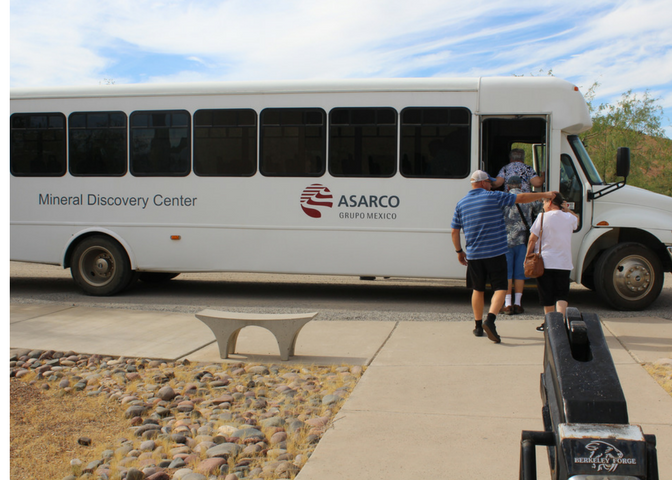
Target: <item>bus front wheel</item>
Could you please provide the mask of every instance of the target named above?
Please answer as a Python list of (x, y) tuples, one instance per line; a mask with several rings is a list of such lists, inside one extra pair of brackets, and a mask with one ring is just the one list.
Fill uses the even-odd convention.
[(101, 236), (93, 236), (85, 239), (78, 244), (74, 250), (71, 265), (71, 274), (74, 280), (87, 295), (102, 296), (108, 296), (116, 294), (129, 286), (135, 277), (130, 265), (129, 258), (122, 246), (112, 238)]
[(640, 243), (629, 242), (615, 245), (603, 253), (596, 265), (594, 280), (597, 293), (604, 301), (612, 307), (619, 310), (641, 310), (649, 306), (660, 294), (663, 284), (663, 269), (658, 257), (649, 249)]

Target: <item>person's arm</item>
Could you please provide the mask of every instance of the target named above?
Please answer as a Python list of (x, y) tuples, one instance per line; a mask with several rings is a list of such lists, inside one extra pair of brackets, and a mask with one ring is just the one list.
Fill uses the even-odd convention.
[(577, 219), (578, 221), (579, 217), (578, 214), (573, 211), (568, 207), (568, 203), (565, 201), (564, 203), (563, 201), (562, 208), (561, 206), (563, 212), (569, 213), (575, 216)]
[(542, 172), (539, 176), (535, 176), (530, 179), (530, 184), (534, 187), (538, 188), (543, 186), (544, 182), (544, 178), (545, 172)]
[(492, 183), (492, 188), (495, 189), (500, 187), (504, 183), (505, 179), (504, 177), (497, 176)]
[(516, 195), (516, 203), (530, 203), (544, 198), (552, 200), (555, 196), (555, 192), (534, 192), (532, 193), (520, 193)]
[(561, 207), (561, 210), (566, 213), (569, 213), (574, 216), (576, 220), (576, 224), (574, 227), (575, 230), (577, 228), (580, 221), (580, 216), (575, 212), (570, 209), (569, 208), (567, 203), (568, 202), (564, 201)]
[(452, 228), (451, 233), (452, 241), (456, 252), (458, 256), (458, 261), (463, 265), (467, 265), (466, 254), (462, 248), (461, 244), (460, 229)]
[(530, 237), (528, 243), (527, 249), (526, 256), (533, 252), (537, 241), (538, 241), (538, 237), (534, 233), (530, 233)]

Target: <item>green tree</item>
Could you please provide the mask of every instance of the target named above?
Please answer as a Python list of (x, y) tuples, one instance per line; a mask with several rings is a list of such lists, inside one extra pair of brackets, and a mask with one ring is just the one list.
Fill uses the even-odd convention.
[(604, 180), (608, 182), (616, 181), (615, 172), (615, 154), (618, 147), (629, 147), (631, 151), (631, 170), (627, 183), (668, 195), (672, 195), (672, 141), (666, 138), (662, 127), (663, 111), (656, 98), (652, 98), (648, 90), (642, 94), (635, 94), (631, 90), (623, 94), (616, 104), (602, 104), (597, 107), (593, 105), (594, 96), (599, 84), (594, 82), (585, 95), (591, 114), (593, 122), (592, 128), (580, 136), (596, 167)]

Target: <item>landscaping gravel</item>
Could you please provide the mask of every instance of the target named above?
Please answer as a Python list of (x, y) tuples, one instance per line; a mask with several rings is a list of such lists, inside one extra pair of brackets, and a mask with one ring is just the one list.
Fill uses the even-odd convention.
[[(110, 443), (99, 458), (73, 458), (70, 463), (73, 474), (62, 480), (89, 479), (203, 480), (220, 479), (226, 480), (294, 478), (304, 464), (363, 373), (363, 368), (358, 366), (322, 367), (306, 367), (233, 363), (209, 364), (191, 364), (186, 360), (177, 362), (36, 350), (13, 353), (10, 359), (10, 381), (31, 380), (45, 389), (57, 389), (66, 402), (69, 395), (101, 396), (122, 406), (129, 425), (128, 435)], [(85, 446), (91, 440), (82, 436), (77, 442)]]

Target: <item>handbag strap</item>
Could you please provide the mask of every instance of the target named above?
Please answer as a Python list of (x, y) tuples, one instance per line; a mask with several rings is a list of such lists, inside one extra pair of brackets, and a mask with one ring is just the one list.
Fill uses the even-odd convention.
[(541, 224), (539, 238), (539, 253), (541, 256), (542, 245), (542, 241), (541, 243), (543, 231), (543, 220), (544, 212), (542, 212), (541, 217)]
[(516, 204), (516, 206), (519, 212), (521, 218), (529, 234), (530, 231), (530, 228), (522, 210), (522, 209), (519, 204)]

